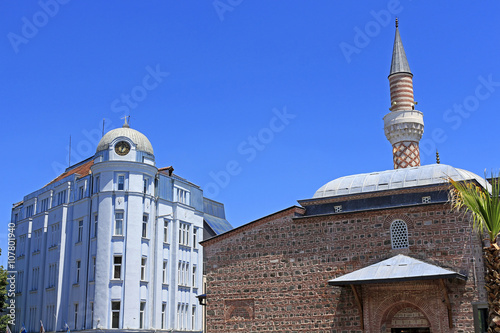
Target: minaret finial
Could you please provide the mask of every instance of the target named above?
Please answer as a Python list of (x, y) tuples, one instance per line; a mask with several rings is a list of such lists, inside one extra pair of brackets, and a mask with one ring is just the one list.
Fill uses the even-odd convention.
[(436, 163), (439, 164), (440, 164), (440, 158), (438, 150), (436, 148)]
[(396, 16), (395, 23), (395, 27), (398, 28), (398, 19)]

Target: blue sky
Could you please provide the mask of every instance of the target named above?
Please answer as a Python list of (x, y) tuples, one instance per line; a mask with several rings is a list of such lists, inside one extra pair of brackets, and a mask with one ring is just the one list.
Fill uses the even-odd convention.
[(238, 226), (295, 204), (296, 200), (310, 198), (321, 185), (335, 178), (352, 174), (393, 169), (391, 148), (383, 133), (383, 118), (390, 105), (388, 75), (394, 37), (394, 18), (399, 17), (401, 35), (412, 72), (417, 109), (424, 113), (425, 133), (420, 145), (423, 164), (435, 163), (435, 148), (439, 149), (442, 163), (469, 170), (481, 175), (487, 170), (500, 168), (497, 133), (500, 116), (500, 3), (494, 2), (401, 1), (265, 1), (261, 0), (171, 1), (0, 1), (0, 81), (1, 134), (4, 145), (0, 221), (0, 247), (5, 248), (7, 225), (12, 204), (51, 181), (68, 163), (68, 143), (72, 137), (72, 164), (91, 156), (97, 146), (104, 117), (107, 130), (121, 126), (123, 115), (131, 115), (130, 125), (148, 136), (153, 145), (158, 167), (173, 165), (177, 174), (207, 189), (207, 196), (224, 203), (228, 220)]

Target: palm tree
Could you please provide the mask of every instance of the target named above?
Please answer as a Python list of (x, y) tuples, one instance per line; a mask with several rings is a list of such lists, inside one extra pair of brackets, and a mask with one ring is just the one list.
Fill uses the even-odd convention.
[(489, 312), (488, 325), (488, 333), (496, 333), (500, 332), (500, 249), (499, 245), (500, 221), (500, 177), (492, 175), (491, 186), (491, 192), (483, 187), (473, 182), (457, 182), (449, 178), (452, 185), (451, 198), (452, 204), (455, 209), (464, 209), (472, 214), (473, 220), (473, 227), (481, 236), (485, 232), (488, 234), (489, 242), (483, 249), (483, 255), (486, 267), (485, 286), (487, 292)]

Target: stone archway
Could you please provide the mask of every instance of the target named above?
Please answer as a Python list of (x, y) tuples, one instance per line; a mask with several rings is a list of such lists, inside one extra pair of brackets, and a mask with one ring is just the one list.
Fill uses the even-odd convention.
[(431, 322), (424, 312), (417, 306), (408, 302), (399, 302), (387, 310), (383, 316), (380, 324), (381, 332), (386, 333), (431, 333)]

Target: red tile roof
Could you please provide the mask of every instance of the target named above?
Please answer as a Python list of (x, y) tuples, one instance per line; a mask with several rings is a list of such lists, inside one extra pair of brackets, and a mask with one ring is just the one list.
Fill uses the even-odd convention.
[(90, 169), (94, 162), (93, 158), (88, 160), (82, 164), (74, 166), (69, 168), (63, 173), (57, 177), (47, 184), (44, 186), (47, 186), (54, 183), (59, 181), (71, 175), (76, 174), (80, 177), (83, 177), (91, 173)]

